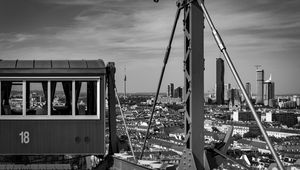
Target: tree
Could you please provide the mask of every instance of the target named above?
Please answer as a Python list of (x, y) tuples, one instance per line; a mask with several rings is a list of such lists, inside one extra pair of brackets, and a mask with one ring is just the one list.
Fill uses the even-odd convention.
[(262, 134), (259, 128), (257, 127), (250, 127), (249, 130), (250, 131), (246, 133), (242, 136), (245, 138), (257, 138), (258, 136), (262, 135)]
[(254, 131), (250, 131), (246, 133), (243, 135), (243, 138), (256, 138), (261, 134), (259, 133)]
[(214, 133), (215, 132), (220, 132), (219, 129), (213, 126), (214, 127), (211, 127)]
[(232, 136), (234, 140), (235, 141), (237, 141), (243, 138), (242, 137), (240, 134), (236, 134)]

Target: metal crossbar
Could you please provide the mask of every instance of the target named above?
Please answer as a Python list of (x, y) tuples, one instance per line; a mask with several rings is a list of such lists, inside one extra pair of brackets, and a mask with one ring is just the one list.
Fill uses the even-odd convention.
[(135, 162), (136, 160), (136, 159), (133, 149), (130, 136), (128, 130), (126, 123), (126, 120), (125, 120), (122, 108), (120, 102), (117, 91), (116, 87), (115, 89), (115, 93), (118, 104), (122, 118), (124, 125), (126, 134), (128, 138), (130, 149), (132, 153), (134, 160)]
[(159, 81), (158, 86), (155, 97), (154, 104), (153, 103), (152, 111), (148, 125), (147, 131), (145, 137), (142, 148), (141, 153), (139, 159), (142, 159), (145, 147), (149, 133), (151, 126), (152, 121), (155, 110), (155, 107), (157, 103), (158, 96), (160, 91), (161, 85), (165, 70), (167, 64), (171, 49), (171, 46), (173, 39), (177, 24), (179, 16), (180, 16), (180, 12), (182, 8), (178, 4), (178, 8), (176, 12), (175, 19), (171, 34), (169, 41), (168, 47), (167, 47), (163, 63), (163, 65)]
[(280, 170), (284, 170), (283, 166), (279, 158), (272, 145), (262, 124), (259, 119), (255, 110), (248, 96), (241, 80), (231, 60), (227, 51), (224, 43), (220, 35), (216, 29), (214, 25), (202, 0), (197, 0), (200, 6), (209, 25), (211, 29), (213, 35), (218, 46), (220, 50), (223, 54), (225, 59), (226, 60), (233, 75), (246, 100), (248, 105), (249, 106), (251, 111), (266, 142)]

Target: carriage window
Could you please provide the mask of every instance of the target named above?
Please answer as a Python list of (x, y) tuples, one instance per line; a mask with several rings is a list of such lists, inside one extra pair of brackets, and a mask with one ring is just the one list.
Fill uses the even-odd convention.
[(1, 114), (4, 115), (22, 115), (23, 107), (23, 88), (22, 82), (3, 81), (1, 83)]
[[(83, 115), (91, 118), (99, 113), (100, 107), (99, 80), (95, 79), (89, 80), (72, 80), (62, 81), (62, 79), (52, 79), (48, 80), (44, 79), (36, 79), (28, 80), (16, 79), (12, 80), (0, 81), (0, 116), (6, 117), (6, 115), (16, 115), (20, 118), (24, 118), (24, 116), (40, 118), (39, 115), (45, 118), (58, 118), (54, 116), (63, 115), (68, 116), (68, 118), (75, 117), (79, 119), (84, 119)], [(17, 118), (12, 116), (7, 116), (10, 118)], [(67, 118), (66, 116), (61, 118)]]
[(76, 81), (75, 84), (75, 102), (76, 108), (75, 106), (76, 115), (96, 115), (97, 111), (97, 82), (95, 81)]
[(44, 82), (26, 82), (26, 114), (29, 115), (46, 115), (48, 114), (47, 99), (47, 81), (42, 81)]
[(72, 115), (72, 82), (70, 81), (51, 81), (51, 102), (52, 104), (51, 115)]

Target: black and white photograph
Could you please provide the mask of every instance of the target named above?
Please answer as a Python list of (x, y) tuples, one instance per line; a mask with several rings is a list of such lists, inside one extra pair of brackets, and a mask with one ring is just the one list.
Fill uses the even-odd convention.
[(0, 0), (0, 170), (153, 170), (300, 170), (300, 76), (300, 0), (92, 0)]

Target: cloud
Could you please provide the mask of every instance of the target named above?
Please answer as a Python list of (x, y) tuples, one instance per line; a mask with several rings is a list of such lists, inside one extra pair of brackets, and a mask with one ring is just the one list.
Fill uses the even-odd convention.
[[(249, 2), (243, 1), (229, 0), (227, 1), (211, 1), (207, 2), (207, 6), (222, 36), (224, 36), (225, 42), (234, 47), (243, 48), (244, 51), (255, 50), (264, 53), (268, 51), (276, 51), (283, 50), (300, 51), (295, 49), (295, 45), (300, 43), (300, 29), (299, 31), (300, 23), (300, 13), (298, 9), (300, 2), (295, 0), (286, 1), (272, 0), (266, 0), (262, 1), (256, 0)], [(210, 32), (207, 28), (205, 32)], [(265, 56), (270, 58), (270, 55)]]
[[(149, 9), (140, 3), (133, 3), (128, 5), (137, 9), (131, 10), (125, 6), (125, 10), (113, 3), (108, 3), (103, 6), (101, 5), (97, 5), (82, 11), (73, 18), (77, 22), (70, 27), (59, 28), (61, 27), (46, 27), (48, 34), (36, 35), (35, 41), (28, 40), (22, 44), (22, 48), (32, 46), (47, 49), (56, 48), (60, 47), (56, 55), (62, 55), (61, 50), (72, 51), (77, 54), (85, 54), (94, 53), (100, 55), (117, 55), (119, 60), (135, 60), (146, 59), (152, 57), (160, 57), (167, 43), (173, 17), (169, 12), (162, 11), (159, 9)], [(56, 31), (51, 34), (48, 31)], [(173, 12), (172, 8), (170, 12)]]
[[(64, 5), (90, 5), (88, 6), (93, 5), (95, 5), (103, 3), (107, 1), (110, 1), (108, 0), (70, 0), (72, 1), (68, 0), (43, 0), (43, 3), (53, 4)], [(116, 1), (123, 1), (121, 0), (113, 0)]]
[[(84, 0), (45, 0), (41, 1), (35, 0), (30, 0), (31, 7), (37, 4), (40, 10), (28, 10), (32, 7), (18, 8), (10, 11), (17, 11), (24, 16), (15, 18), (13, 23), (8, 22), (9, 17), (4, 20), (9, 23), (6, 30), (0, 28), (0, 42), (1, 58), (46, 59), (92, 59), (101, 58), (107, 61), (116, 61), (118, 66), (128, 65), (128, 73), (140, 78), (137, 80), (131, 80), (132, 85), (140, 91), (145, 87), (145, 91), (153, 91), (152, 85), (154, 77), (142, 86), (136, 86), (143, 77), (151, 77), (148, 72), (158, 75), (169, 38), (176, 10), (176, 2), (172, 0), (161, 0), (158, 4), (152, 1), (118, 0)], [(211, 16), (224, 40), (229, 51), (238, 68), (244, 69), (242, 75), (247, 74), (253, 75), (250, 81), (255, 78), (253, 65), (261, 62), (266, 66), (271, 63), (278, 66), (280, 62), (289, 70), (289, 64), (300, 62), (296, 57), (299, 53), (300, 27), (299, 1), (295, 0), (284, 1), (274, 0), (255, 0), (251, 1), (241, 0), (211, 0), (205, 2)], [(215, 58), (221, 55), (212, 37), (208, 26), (206, 24), (205, 33), (206, 89), (213, 85), (215, 80), (214, 76)], [(180, 18), (173, 43), (170, 62), (175, 65), (167, 68), (182, 70), (183, 46), (182, 18)], [(182, 83), (182, 77), (168, 72), (165, 82), (175, 81), (179, 84)], [(285, 61), (282, 55), (292, 60)]]

